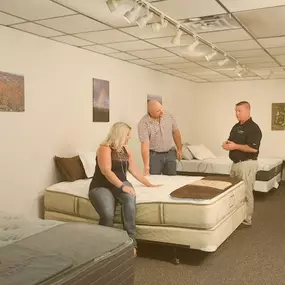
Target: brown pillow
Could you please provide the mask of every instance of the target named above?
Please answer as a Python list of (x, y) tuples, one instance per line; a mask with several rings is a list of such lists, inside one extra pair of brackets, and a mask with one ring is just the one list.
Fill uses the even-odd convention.
[(72, 182), (76, 180), (83, 179), (87, 178), (85, 173), (84, 168), (79, 156), (70, 157), (68, 158), (64, 157), (60, 157), (54, 156), (55, 163), (64, 181), (68, 181)]

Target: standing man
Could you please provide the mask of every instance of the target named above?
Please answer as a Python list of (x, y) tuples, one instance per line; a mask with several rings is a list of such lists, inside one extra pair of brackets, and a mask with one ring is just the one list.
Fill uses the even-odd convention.
[[(167, 175), (176, 175), (176, 158), (181, 159), (182, 155), (182, 148), (181, 135), (176, 123), (172, 115), (163, 111), (163, 108), (161, 103), (155, 100), (149, 100), (147, 104), (148, 113), (140, 121), (138, 127), (138, 133), (141, 144), (141, 153), (144, 165), (144, 175), (154, 174), (158, 175), (162, 174)], [(175, 149), (173, 139), (176, 145), (177, 149)]]
[(228, 150), (229, 152), (229, 156), (233, 163), (230, 175), (240, 178), (245, 182), (246, 192), (246, 217), (243, 223), (249, 226), (252, 224), (252, 217), (254, 209), (254, 202), (253, 189), (258, 168), (258, 162), (257, 160), (262, 137), (262, 133), (259, 127), (252, 119), (250, 113), (250, 104), (246, 101), (242, 101), (237, 103), (235, 108), (236, 116), (239, 122), (232, 127), (228, 141), (223, 143), (223, 149)]

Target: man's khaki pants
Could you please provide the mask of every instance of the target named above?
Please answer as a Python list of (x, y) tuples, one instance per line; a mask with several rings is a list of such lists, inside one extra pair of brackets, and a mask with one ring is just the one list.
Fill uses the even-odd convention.
[(258, 170), (258, 161), (256, 160), (249, 160), (240, 162), (236, 163), (233, 163), (231, 170), (230, 176), (235, 177), (237, 177), (243, 180), (245, 184), (246, 202), (246, 216), (245, 221), (249, 223), (251, 223), (252, 216), (254, 211), (254, 201), (253, 190), (256, 177), (256, 174)]

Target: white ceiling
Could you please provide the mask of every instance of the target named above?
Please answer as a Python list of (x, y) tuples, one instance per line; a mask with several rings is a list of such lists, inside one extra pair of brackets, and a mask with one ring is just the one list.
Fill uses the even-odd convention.
[[(6, 26), (80, 48), (92, 52), (98, 53), (195, 82), (209, 82), (243, 80), (261, 80), (285, 78), (285, 0), (153, 0), (149, 1), (154, 8), (186, 28), (183, 33), (179, 46), (172, 45), (171, 40), (176, 33), (176, 27), (170, 23), (158, 32), (152, 30), (151, 23), (160, 22), (160, 17), (155, 15), (147, 26), (143, 28), (138, 27), (136, 23), (130, 24), (123, 18), (124, 12), (132, 8), (134, 4), (133, 0), (126, 0), (113, 14), (108, 8), (105, 0), (0, 0), (0, 25)], [(228, 15), (235, 26), (209, 27), (204, 30), (197, 30), (198, 36), (208, 42), (210, 46), (201, 43), (193, 54), (187, 51), (187, 46), (195, 41), (187, 32), (190, 19), (197, 18), (219, 17)], [(237, 63), (232, 60), (224, 66), (219, 66), (218, 61), (225, 57), (221, 52), (208, 62), (203, 55), (211, 51), (211, 45), (223, 51), (247, 67), (247, 72), (240, 78), (234, 70)], [(145, 10), (141, 8), (140, 15), (144, 14)]]

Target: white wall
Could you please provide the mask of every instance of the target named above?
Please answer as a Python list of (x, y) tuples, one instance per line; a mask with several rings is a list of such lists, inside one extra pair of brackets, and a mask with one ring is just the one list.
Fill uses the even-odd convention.
[[(147, 69), (73, 47), (0, 26), (0, 36), (1, 40), (0, 53), (1, 71), (25, 75), (25, 113), (0, 113), (1, 130), (0, 155), (0, 210), (18, 212), (34, 215), (38, 214), (39, 208), (39, 198), (45, 188), (56, 181), (55, 169), (53, 159), (54, 155), (67, 156), (75, 155), (77, 150), (94, 150), (99, 143), (103, 140), (112, 122), (119, 120), (124, 120), (133, 126), (133, 139), (130, 144), (135, 154), (136, 162), (140, 162), (139, 147), (136, 126), (141, 117), (145, 114), (147, 93), (162, 95), (166, 109), (170, 110), (177, 118), (178, 123), (184, 131), (185, 126), (181, 111), (186, 110), (181, 98), (186, 96), (191, 104), (191, 90), (193, 86), (190, 82)], [(110, 91), (111, 123), (93, 123), (92, 118), (92, 78), (98, 78), (110, 81)]]
[(285, 87), (285, 80), (270, 80), (268, 81), (249, 81), (216, 83), (196, 84), (196, 89), (191, 91), (195, 93), (195, 110), (192, 114), (191, 120), (192, 128), (192, 132), (188, 133), (187, 140), (192, 143), (203, 143), (211, 149), (216, 155), (228, 155), (221, 147), (222, 142), (227, 139), (231, 128), (237, 122), (235, 116), (234, 108), (236, 103), (243, 100), (249, 101), (252, 107), (252, 117), (259, 125), (263, 133), (263, 137), (260, 152), (260, 156), (275, 157), (285, 158), (285, 131), (271, 131), (271, 104), (276, 103), (285, 102), (285, 97), (284, 93)]

